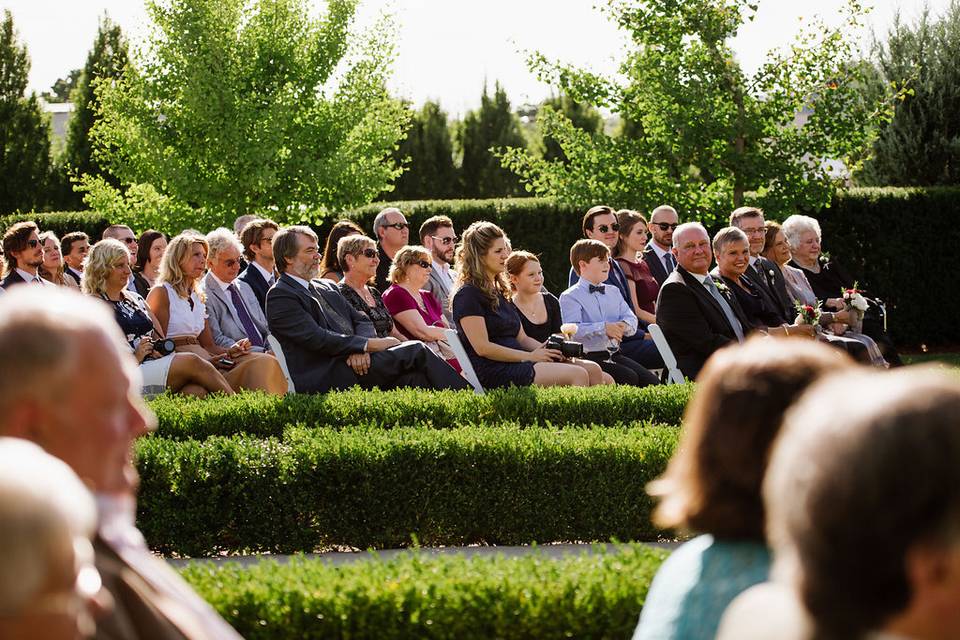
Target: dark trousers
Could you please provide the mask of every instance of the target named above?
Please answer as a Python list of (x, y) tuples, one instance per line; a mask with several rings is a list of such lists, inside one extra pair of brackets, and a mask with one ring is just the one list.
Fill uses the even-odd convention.
[(612, 356), (613, 363), (606, 362), (608, 356), (608, 352), (590, 352), (585, 354), (585, 358), (599, 364), (602, 370), (610, 375), (616, 383), (640, 387), (659, 384), (659, 379), (650, 371), (631, 359), (617, 352)]
[(648, 369), (661, 369), (665, 366), (661, 356), (653, 340), (646, 340), (641, 337), (630, 336), (624, 339), (621, 343), (619, 352), (635, 362)]
[(343, 365), (347, 370), (342, 376), (349, 382), (340, 388), (357, 385), (365, 389), (379, 388), (383, 390), (404, 387), (412, 387), (428, 389), (466, 389), (470, 387), (469, 383), (446, 362), (437, 356), (420, 341), (409, 341), (381, 352), (372, 353), (369, 371), (364, 375), (358, 377), (344, 361)]

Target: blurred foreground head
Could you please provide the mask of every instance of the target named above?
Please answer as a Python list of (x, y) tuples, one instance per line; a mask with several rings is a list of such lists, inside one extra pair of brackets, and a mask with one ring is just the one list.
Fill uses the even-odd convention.
[(139, 372), (111, 311), (100, 300), (61, 288), (24, 286), (16, 288), (0, 298), (0, 436), (13, 436), (34, 442), (50, 454), (66, 462), (94, 493), (133, 495), (138, 484), (132, 461), (132, 440), (147, 432), (153, 419), (141, 400)]
[(960, 637), (960, 383), (954, 376), (929, 370), (913, 369), (887, 373), (858, 372), (824, 380), (810, 390), (787, 416), (783, 433), (774, 450), (764, 488), (770, 539), (776, 555), (774, 577), (795, 589), (814, 626), (816, 639), (859, 638), (877, 631), (915, 639)]
[(91, 612), (101, 586), (100, 576), (93, 566), (93, 548), (90, 541), (96, 526), (96, 510), (92, 496), (69, 467), (33, 444), (17, 438), (0, 438), (0, 585), (0, 638), (42, 638), (46, 640), (72, 640), (90, 636), (94, 631)]

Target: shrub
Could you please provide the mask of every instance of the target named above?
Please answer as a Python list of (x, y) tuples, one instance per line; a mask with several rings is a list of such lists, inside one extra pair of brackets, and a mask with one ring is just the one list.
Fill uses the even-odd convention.
[(319, 560), (295, 559), (286, 565), (267, 560), (248, 568), (232, 563), (219, 567), (199, 562), (182, 571), (185, 577), (247, 640), (275, 640), (308, 638), (397, 639), (415, 638), (467, 640), (549, 638), (627, 638), (634, 627), (651, 581), (666, 553), (639, 545), (621, 545), (614, 551), (552, 559), (538, 554), (517, 558), (495, 557), (431, 556), (409, 552), (387, 561), (359, 561), (337, 567)]
[(678, 424), (694, 387), (690, 384), (653, 387), (538, 388), (533, 387), (496, 390), (483, 396), (467, 392), (415, 390), (367, 391), (358, 388), (321, 395), (295, 394), (280, 397), (257, 393), (242, 393), (234, 396), (202, 399), (164, 395), (151, 402), (159, 421), (158, 433), (165, 438), (180, 439), (239, 434), (263, 436), (281, 436), (286, 426), (297, 423), (315, 427), (333, 427), (362, 424), (387, 428), (418, 425), (439, 429), (447, 429), (482, 422), (512, 421), (524, 426), (544, 425), (581, 426), (592, 424), (610, 425), (638, 421)]
[(224, 438), (179, 442), (152, 437), (137, 443), (137, 460), (142, 482), (139, 503), (139, 525), (153, 549), (161, 552), (194, 555), (246, 551), (295, 552), (335, 546), (393, 548), (409, 545), (414, 534), (423, 545), (512, 544), (536, 542), (652, 539), (658, 535), (649, 518), (651, 502), (643, 487), (663, 470), (676, 445), (678, 428), (637, 425), (633, 428), (553, 429), (521, 429), (516, 423), (443, 430), (403, 427), (388, 431), (362, 426), (342, 430), (290, 428), (282, 439)]
[(24, 221), (34, 221), (41, 231), (53, 231), (59, 237), (74, 231), (83, 231), (89, 235), (92, 243), (100, 239), (104, 229), (110, 226), (111, 222), (106, 216), (93, 212), (79, 211), (81, 212), (64, 212), (17, 214), (0, 217), (0, 234), (4, 233), (8, 228), (17, 222)]

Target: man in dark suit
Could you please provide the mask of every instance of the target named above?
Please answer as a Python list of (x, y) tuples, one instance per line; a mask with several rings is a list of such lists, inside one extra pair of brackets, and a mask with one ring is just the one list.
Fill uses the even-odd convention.
[(81, 231), (77, 231), (66, 234), (62, 239), (60, 247), (64, 263), (64, 276), (73, 279), (79, 288), (82, 280), (83, 261), (89, 251), (89, 236), (85, 233)]
[(270, 331), (281, 345), (291, 377), (298, 392), (322, 392), (359, 385), (364, 388), (390, 388), (406, 386), (441, 389), (466, 389), (469, 385), (457, 372), (418, 341), (400, 342), (394, 337), (377, 338), (370, 318), (355, 310), (341, 295), (334, 285), (317, 280), (320, 259), (317, 235), (308, 227), (294, 225), (275, 234), (273, 243), (276, 265), (281, 274), (275, 286), (268, 292), (266, 313)]
[(661, 287), (657, 305), (657, 323), (662, 330), (676, 358), (681, 372), (690, 379), (695, 379), (703, 365), (712, 353), (722, 347), (735, 342), (742, 342), (746, 333), (751, 327), (731, 292), (720, 286), (709, 274), (712, 258), (711, 241), (705, 229), (700, 223), (687, 223), (679, 226), (673, 234), (673, 253), (678, 266)]
[(676, 266), (675, 258), (671, 252), (674, 231), (679, 224), (678, 214), (674, 208), (668, 205), (661, 205), (652, 211), (648, 225), (651, 237), (642, 255), (656, 281), (661, 286)]
[(374, 220), (373, 230), (378, 242), (379, 261), (375, 278), (375, 287), (382, 293), (390, 286), (389, 273), (393, 258), (398, 250), (408, 244), (410, 226), (403, 213), (395, 207), (388, 207), (379, 212)]
[(96, 496), (99, 522), (94, 546), (96, 566), (113, 601), (113, 607), (97, 620), (97, 638), (145, 640), (194, 640), (209, 639), (240, 640), (240, 636), (161, 559), (152, 554), (135, 525), (137, 474), (133, 461), (133, 441), (152, 430), (155, 420), (140, 398), (140, 375), (111, 309), (94, 298), (60, 287), (46, 289), (24, 286), (0, 296), (0, 435), (30, 440), (71, 467)]
[(748, 236), (750, 256), (750, 265), (744, 274), (758, 289), (766, 304), (780, 312), (783, 317), (791, 321), (797, 315), (793, 303), (786, 290), (786, 285), (781, 270), (766, 258), (760, 255), (765, 246), (765, 222), (762, 209), (753, 207), (741, 207), (732, 212), (729, 225), (740, 229)]
[(273, 237), (279, 229), (278, 224), (268, 219), (254, 219), (246, 224), (240, 234), (240, 240), (243, 247), (243, 254), (249, 263), (238, 278), (246, 283), (253, 291), (262, 311), (264, 312), (267, 292), (275, 282), (275, 264), (272, 246)]
[(44, 286), (55, 286), (39, 276), (38, 271), (43, 261), (42, 245), (39, 239), (38, 227), (32, 222), (20, 222), (11, 226), (4, 235), (2, 243), (6, 265), (6, 275), (0, 286), (5, 289), (22, 284), (29, 283)]

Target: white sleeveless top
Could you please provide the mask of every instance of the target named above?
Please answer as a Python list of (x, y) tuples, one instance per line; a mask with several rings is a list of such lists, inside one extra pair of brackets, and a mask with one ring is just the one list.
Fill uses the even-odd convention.
[(166, 334), (169, 338), (184, 336), (197, 337), (205, 327), (205, 320), (207, 316), (205, 306), (195, 291), (191, 292), (192, 309), (190, 302), (186, 299), (182, 298), (170, 284), (164, 283), (169, 301), (169, 320)]

